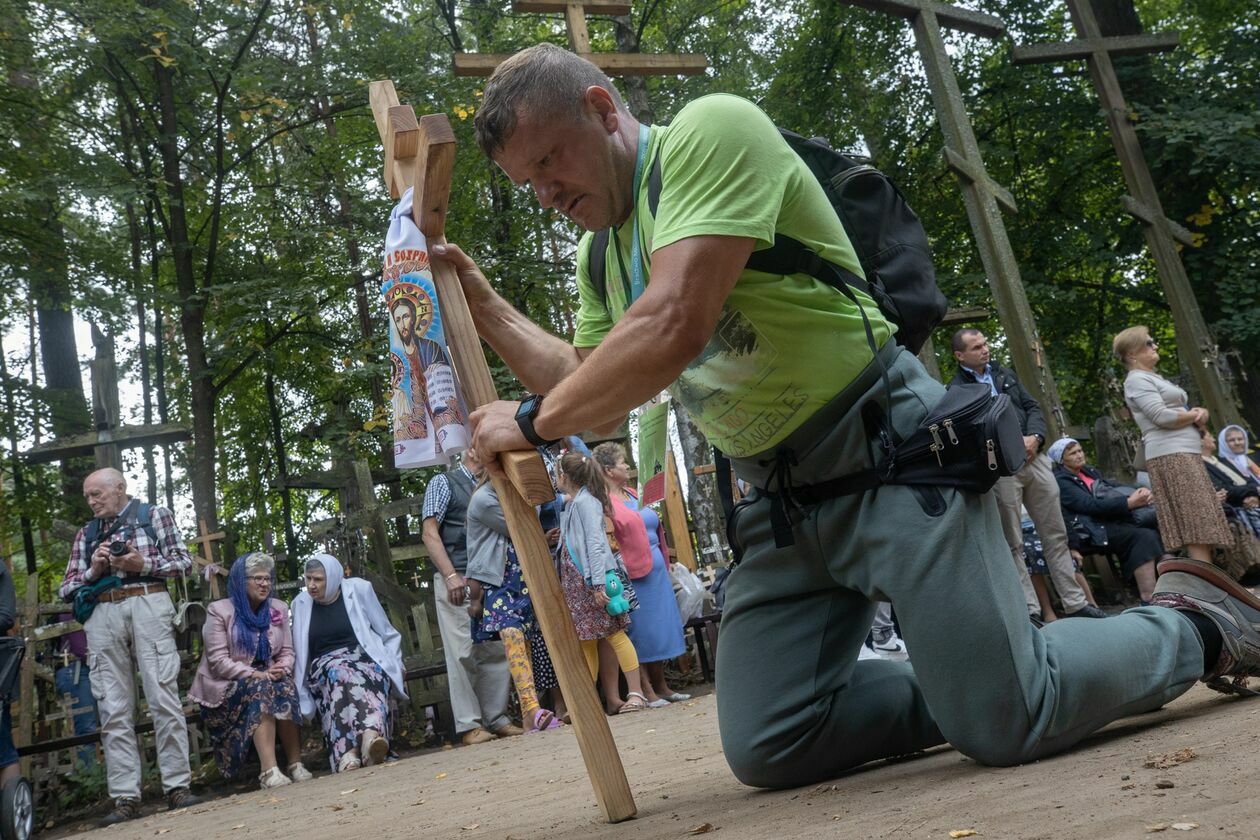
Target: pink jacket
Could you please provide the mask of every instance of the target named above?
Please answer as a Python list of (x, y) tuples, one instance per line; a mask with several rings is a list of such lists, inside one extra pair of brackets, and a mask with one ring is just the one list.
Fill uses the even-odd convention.
[[(203, 655), (188, 693), (190, 698), (203, 706), (214, 708), (222, 703), (226, 692), (234, 681), (253, 672), (252, 656), (232, 650), (231, 642), (235, 608), (231, 601), (225, 598), (212, 602), (207, 611), (207, 618), (203, 628)], [(272, 598), (270, 602), (273, 620), (268, 631), (272, 654), (272, 664), (279, 664), (292, 674), (295, 658), (288, 608), (284, 601)]]

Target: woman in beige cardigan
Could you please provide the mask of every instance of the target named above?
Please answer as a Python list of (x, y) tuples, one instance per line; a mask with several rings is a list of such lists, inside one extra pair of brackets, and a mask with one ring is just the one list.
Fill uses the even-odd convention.
[[(295, 658), (287, 604), (269, 596), (274, 589), (274, 559), (268, 554), (254, 551), (236, 560), (228, 577), (228, 597), (211, 603), (203, 629), (203, 655), (188, 696), (199, 703), (221, 775), (229, 779), (237, 777), (252, 744), (256, 749), (261, 766), (260, 785), (266, 789), (312, 778), (302, 763), (298, 728), (299, 704), (293, 673)], [(277, 765), (275, 742), (278, 733), (289, 765), (287, 776)]]
[(1113, 341), (1113, 353), (1128, 369), (1124, 385), (1125, 401), (1142, 432), (1147, 468), (1151, 482), (1159, 530), (1164, 546), (1171, 550), (1183, 547), (1192, 559), (1212, 562), (1213, 546), (1232, 545), (1232, 536), (1200, 455), (1200, 431), (1207, 423), (1208, 411), (1201, 407), (1188, 407), (1186, 391), (1153, 372), (1160, 359), (1156, 343), (1145, 326), (1133, 326), (1117, 334)]

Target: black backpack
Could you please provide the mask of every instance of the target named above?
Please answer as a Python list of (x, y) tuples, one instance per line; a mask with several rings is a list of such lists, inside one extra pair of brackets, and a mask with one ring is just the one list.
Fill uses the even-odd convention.
[[(846, 283), (869, 294), (884, 315), (898, 326), (897, 342), (916, 354), (946, 313), (947, 303), (937, 286), (928, 240), (920, 221), (891, 180), (876, 169), (833, 150), (822, 138), (807, 139), (791, 131), (778, 129), (788, 144), (806, 163), (822, 187), (852, 243), (867, 279), (863, 280), (848, 269), (826, 261), (797, 240), (777, 234), (772, 248), (752, 253), (746, 265), (748, 269), (775, 274), (805, 273), (847, 294)], [(595, 232), (588, 258), (588, 274), (597, 293), (607, 307), (607, 285), (605, 258), (611, 232), (607, 229)], [(660, 156), (653, 160), (648, 187), (649, 209), (655, 216), (661, 189)]]
[(101, 520), (93, 518), (84, 528), (84, 536), (87, 543), (89, 556), (103, 539), (111, 537), (114, 533), (124, 527), (138, 527), (144, 530), (155, 545), (161, 549), (155, 528), (152, 524), (152, 504), (136, 500), (135, 506), (131, 506), (125, 519), (120, 519), (111, 531), (103, 535), (101, 533)]

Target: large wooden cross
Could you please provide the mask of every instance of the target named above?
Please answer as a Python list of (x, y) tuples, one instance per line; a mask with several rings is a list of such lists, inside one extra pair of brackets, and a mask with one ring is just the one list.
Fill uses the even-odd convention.
[(1174, 34), (1152, 34), (1116, 37), (1103, 37), (1089, 0), (1066, 0), (1078, 38), (1065, 43), (1022, 46), (1014, 48), (1013, 59), (1015, 64), (1056, 63), (1086, 59), (1109, 126), (1112, 139), (1130, 195), (1122, 196), (1123, 207), (1143, 224), (1146, 243), (1154, 259), (1161, 284), (1173, 315), (1179, 350), (1190, 369), (1215, 425), (1240, 422), (1237, 398), (1186, 275), (1176, 244), (1194, 245), (1191, 233), (1165, 217), (1158, 193), (1141, 148), (1112, 61), (1112, 55), (1129, 56), (1175, 49), (1180, 39)]
[(122, 470), (121, 452), (126, 449), (188, 441), (191, 436), (187, 428), (175, 423), (134, 425), (122, 424), (117, 373), (112, 341), (93, 325), (92, 334), (96, 354), (90, 365), (95, 431), (58, 438), (32, 447), (21, 454), (29, 464), (37, 464), (93, 455), (97, 469), (111, 467)]
[(945, 165), (956, 174), (961, 186), (968, 217), (1008, 342), (1016, 374), (1044, 409), (1052, 440), (1060, 436), (1068, 423), (1053, 375), (1042, 351), (1042, 345), (1001, 212), (1016, 213), (1017, 206), (1012, 194), (988, 175), (942, 36), (942, 26), (989, 38), (997, 38), (1006, 31), (1000, 18), (931, 0), (840, 0), (847, 4), (910, 20), (946, 143), (943, 153)]
[[(570, 49), (593, 63), (610, 76), (679, 75), (694, 75), (702, 73), (708, 67), (704, 55), (690, 54), (592, 53), (586, 18), (588, 12), (614, 16), (630, 15), (632, 4), (621, 0), (585, 0), (581, 2), (523, 2), (519, 0), (512, 3), (512, 11), (519, 13), (565, 13)], [(459, 76), (488, 76), (509, 56), (504, 54), (456, 53), (454, 57), (454, 73)]]
[[(571, 713), (577, 740), (599, 805), (609, 823), (632, 818), (636, 810), (624, 769), (587, 668), (534, 506), (555, 498), (550, 479), (539, 455), (532, 451), (500, 454), (508, 479), (493, 478), (494, 484), (560, 684)], [(427, 115), (418, 121), (411, 106), (400, 105), (392, 80), (372, 82), (369, 98), (386, 154), (386, 182), (393, 196), (412, 188), (412, 214), (429, 247), (445, 242), (445, 222), (454, 163), (455, 138), (445, 114)], [(447, 344), (470, 410), (499, 399), (456, 271), (450, 263), (434, 259), (431, 263)]]

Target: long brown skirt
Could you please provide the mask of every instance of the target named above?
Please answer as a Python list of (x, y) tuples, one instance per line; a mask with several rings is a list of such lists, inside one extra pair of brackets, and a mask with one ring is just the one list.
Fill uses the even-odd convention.
[(1150, 478), (1161, 539), (1168, 550), (1175, 550), (1191, 544), (1231, 546), (1234, 540), (1200, 454), (1176, 453), (1147, 460), (1147, 468)]

